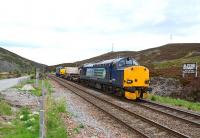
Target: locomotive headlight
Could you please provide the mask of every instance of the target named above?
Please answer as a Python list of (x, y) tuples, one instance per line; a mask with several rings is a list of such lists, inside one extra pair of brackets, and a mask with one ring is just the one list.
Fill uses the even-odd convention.
[(133, 83), (133, 80), (127, 80), (128, 85), (129, 84)]

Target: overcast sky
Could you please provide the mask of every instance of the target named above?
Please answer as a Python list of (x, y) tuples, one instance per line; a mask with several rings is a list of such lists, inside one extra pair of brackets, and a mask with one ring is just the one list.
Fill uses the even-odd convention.
[(111, 51), (113, 42), (114, 47), (114, 51), (119, 51), (123, 50), (136, 51), (158, 46), (168, 43), (174, 42), (200, 42), (200, 0), (0, 0), (0, 46), (29, 59), (49, 65), (76, 61), (88, 58)]

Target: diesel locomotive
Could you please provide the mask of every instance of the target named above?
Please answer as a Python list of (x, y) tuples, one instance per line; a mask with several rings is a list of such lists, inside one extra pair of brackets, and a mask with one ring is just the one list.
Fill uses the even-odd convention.
[(103, 61), (97, 63), (93, 63), (85, 64), (80, 68), (80, 81), (83, 83), (96, 88), (100, 89), (104, 91), (108, 91), (116, 94), (117, 95), (124, 96), (128, 99), (133, 100), (135, 100), (139, 98), (147, 98), (148, 94), (151, 90), (149, 86), (150, 81), (149, 74), (149, 69), (143, 66), (140, 66), (137, 62), (137, 61), (131, 58), (127, 57), (123, 57), (123, 58), (112, 59)]

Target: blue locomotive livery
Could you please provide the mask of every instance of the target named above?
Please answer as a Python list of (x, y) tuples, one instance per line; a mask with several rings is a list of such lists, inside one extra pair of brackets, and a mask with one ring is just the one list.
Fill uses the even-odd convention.
[(93, 63), (85, 64), (80, 68), (80, 81), (88, 85), (96, 88), (101, 89), (104, 91), (109, 91), (114, 93), (117, 95), (124, 96), (128, 99), (134, 100), (138, 98), (146, 98), (147, 96), (147, 92), (151, 90), (149, 87), (149, 71), (146, 67), (142, 66), (141, 66), (133, 59), (128, 57), (125, 57), (121, 58), (113, 59), (102, 61), (97, 63)]

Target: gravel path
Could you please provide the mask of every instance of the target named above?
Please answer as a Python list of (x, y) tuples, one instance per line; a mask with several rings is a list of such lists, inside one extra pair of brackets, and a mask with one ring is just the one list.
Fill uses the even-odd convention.
[(24, 76), (22, 77), (16, 78), (6, 79), (0, 80), (0, 91), (5, 90), (16, 85), (20, 82), (26, 80), (30, 78), (29, 76)]
[[(80, 133), (75, 136), (75, 137), (103, 137), (109, 138), (114, 137), (121, 138), (138, 137), (137, 135), (132, 132), (131, 132), (112, 118), (95, 107), (70, 91), (57, 84), (55, 81), (51, 81), (54, 87), (54, 91), (53, 96), (56, 98), (65, 98), (67, 102), (68, 111), (72, 114), (71, 119), (72, 120), (67, 122), (73, 122), (77, 124), (83, 124), (84, 128), (81, 129)], [(73, 137), (74, 137), (74, 136), (70, 136)]]
[(15, 88), (9, 88), (9, 89), (2, 91), (0, 91), (0, 95), (2, 95), (2, 96), (7, 102), (16, 107), (21, 107), (25, 106), (33, 108), (36, 108), (39, 104), (38, 100), (39, 101), (38, 97), (33, 95), (28, 91), (22, 91)]

